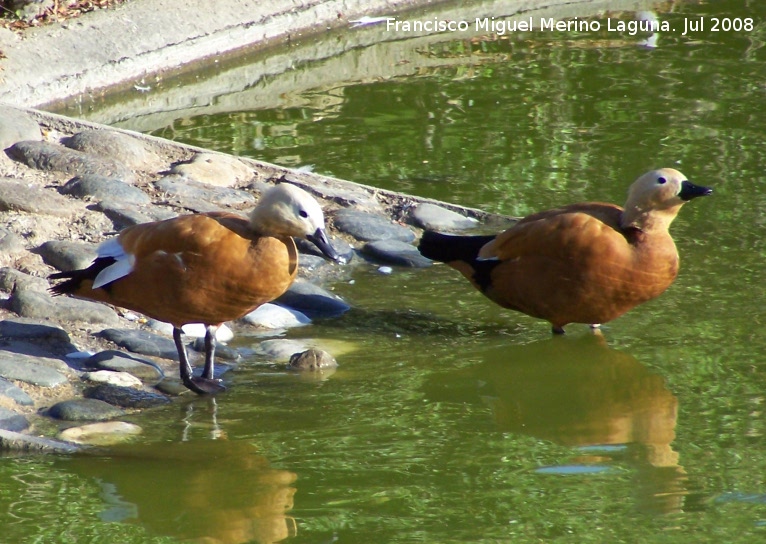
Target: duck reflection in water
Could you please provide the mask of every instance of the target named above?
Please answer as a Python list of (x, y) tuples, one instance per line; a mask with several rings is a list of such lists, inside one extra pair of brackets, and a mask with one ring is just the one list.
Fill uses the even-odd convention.
[(635, 468), (638, 507), (643, 510), (670, 512), (681, 510), (686, 492), (686, 478), (677, 453), (672, 449), (678, 408), (677, 398), (668, 390), (662, 377), (653, 373), (629, 354), (609, 348), (601, 334), (590, 334), (577, 338), (555, 337), (528, 345), (500, 346), (483, 354), (486, 363), (466, 370), (467, 376), (442, 376), (428, 385), (429, 395), (445, 402), (482, 402), (490, 407), (494, 421), (501, 430), (530, 436), (581, 449), (572, 463), (579, 465), (598, 465), (623, 459)]
[(180, 540), (221, 544), (237, 544), (246, 542), (269, 543), (279, 542), (298, 533), (295, 520), (287, 515), (293, 507), (294, 483), (298, 476), (293, 472), (271, 468), (267, 459), (256, 453), (256, 448), (247, 442), (220, 440), (196, 440), (145, 445), (125, 445), (112, 448), (104, 457), (81, 456), (59, 461), (67, 464), (67, 469), (99, 480), (111, 506), (101, 516), (105, 518), (140, 524), (154, 534), (167, 535)]

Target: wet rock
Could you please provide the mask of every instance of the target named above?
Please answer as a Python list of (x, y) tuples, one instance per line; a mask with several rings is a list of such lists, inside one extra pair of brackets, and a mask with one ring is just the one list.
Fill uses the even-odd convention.
[(5, 431), (20, 432), (26, 430), (29, 426), (29, 422), (25, 416), (2, 407), (0, 407), (0, 429), (7, 430)]
[(28, 435), (10, 431), (0, 430), (0, 450), (30, 453), (73, 453), (81, 449), (79, 446), (55, 440)]
[(41, 188), (16, 181), (11, 178), (2, 177), (0, 181), (0, 211), (18, 211), (30, 213), (63, 217), (72, 215), (77, 209), (68, 199), (56, 193)]
[(26, 249), (23, 239), (19, 236), (1, 227), (0, 228), (0, 255), (5, 255), (9, 256), (13, 255), (17, 255), (27, 250)]
[(17, 289), (24, 290), (46, 291), (51, 286), (45, 279), (27, 274), (13, 268), (8, 267), (0, 268), (0, 290), (4, 290), (10, 292)]
[(346, 207), (354, 207), (358, 209), (365, 209), (376, 210), (380, 209), (380, 205), (373, 195), (371, 191), (363, 187), (339, 186), (324, 182), (319, 176), (312, 180), (316, 186), (306, 183), (305, 178), (301, 177), (297, 177), (291, 173), (287, 172), (280, 177), (282, 182), (291, 183), (305, 190), (311, 194), (317, 197), (325, 198)]
[(286, 339), (271, 339), (262, 341), (254, 348), (254, 352), (259, 356), (278, 361), (288, 362), (294, 354), (306, 351), (310, 346), (301, 341)]
[(89, 358), (84, 361), (84, 367), (89, 368), (111, 371), (120, 373), (124, 372), (147, 381), (157, 381), (163, 377), (164, 373), (158, 365), (152, 361), (135, 357), (116, 350), (107, 350), (99, 353)]
[(39, 340), (69, 343), (70, 339), (68, 333), (62, 328), (56, 325), (46, 322), (34, 319), (26, 318), (9, 318), (4, 320), (0, 321), (0, 337), (7, 339)]
[(3, 150), (20, 141), (29, 140), (42, 140), (41, 132), (38, 124), (31, 116), (20, 110), (8, 106), (0, 105), (0, 150)]
[(0, 450), (5, 451), (12, 451), (28, 453), (73, 453), (80, 450), (79, 446), (56, 440), (9, 431), (0, 430)]
[(129, 168), (109, 158), (102, 158), (48, 142), (38, 141), (21, 141), (8, 148), (7, 153), (10, 157), (30, 167), (46, 171), (58, 171), (73, 175), (96, 174), (111, 177), (115, 177), (129, 183), (133, 182), (134, 176)]
[(151, 203), (151, 198), (139, 188), (130, 185), (118, 179), (95, 174), (87, 174), (74, 177), (59, 189), (59, 193), (80, 198), (91, 198), (95, 200), (115, 200), (124, 204), (144, 205)]
[(146, 331), (126, 329), (104, 329), (96, 335), (106, 339), (132, 352), (145, 355), (156, 356), (168, 359), (178, 360), (178, 354), (174, 342), (170, 339)]
[(50, 407), (48, 411), (49, 416), (56, 419), (70, 421), (104, 421), (123, 416), (125, 411), (104, 401), (91, 398), (85, 398), (83, 399), (76, 399), (59, 402)]
[(83, 373), (83, 379), (96, 383), (100, 383), (125, 387), (140, 387), (144, 384), (139, 378), (127, 372), (106, 370), (100, 370), (96, 371)]
[[(304, 239), (295, 239), (296, 245), (301, 254), (299, 257), (299, 264), (303, 265), (307, 256), (315, 256), (321, 258), (323, 263), (332, 264), (323, 254), (316, 245), (309, 241)], [(354, 250), (344, 239), (337, 237), (330, 237), (330, 242), (345, 264), (353, 260)]]
[(58, 438), (72, 443), (96, 446), (106, 446), (119, 443), (134, 437), (142, 432), (142, 428), (137, 425), (130, 423), (117, 421), (95, 423), (66, 429), (58, 433)]
[(112, 405), (126, 408), (137, 409), (148, 408), (163, 405), (172, 401), (165, 395), (128, 387), (123, 387), (103, 384), (90, 388), (85, 391), (86, 398), (101, 400)]
[(383, 262), (406, 267), (423, 268), (428, 267), (432, 265), (432, 261), (422, 256), (418, 250), (413, 245), (395, 240), (380, 240), (365, 244), (361, 252), (379, 262)]
[(324, 350), (313, 348), (299, 353), (295, 353), (290, 357), (288, 365), (290, 369), (294, 370), (309, 371), (320, 371), (326, 369), (336, 368), (338, 365), (334, 357)]
[(307, 316), (299, 311), (274, 304), (267, 303), (247, 314), (242, 319), (249, 324), (257, 327), (271, 329), (284, 329), (303, 326), (311, 323), (311, 319)]
[(25, 392), (23, 390), (7, 380), (0, 378), (0, 398), (6, 398), (21, 406), (30, 406), (34, 405), (33, 399)]
[(410, 217), (417, 226), (428, 230), (447, 231), (456, 231), (469, 229), (477, 226), (480, 223), (475, 219), (467, 217), (460, 214), (437, 205), (428, 203), (421, 203), (410, 212)]
[(182, 382), (179, 378), (171, 377), (167, 377), (154, 386), (159, 392), (172, 396), (178, 396), (191, 393), (191, 392)]
[(348, 208), (337, 210), (334, 215), (334, 225), (341, 231), (348, 234), (361, 241), (390, 240), (398, 240), (404, 242), (413, 242), (416, 237), (413, 231), (407, 227), (393, 223), (388, 219), (380, 215)]
[(87, 268), (97, 256), (97, 245), (84, 242), (65, 240), (52, 240), (44, 243), (34, 250), (43, 258), (45, 263), (62, 271), (68, 271)]
[(42, 357), (35, 357), (19, 353), (0, 351), (0, 376), (8, 380), (16, 380), (46, 388), (55, 387), (68, 382), (67, 376), (52, 367), (62, 364), (61, 361), (49, 360)]
[(57, 321), (78, 321), (95, 324), (115, 325), (119, 322), (119, 318), (114, 310), (103, 304), (67, 297), (52, 297), (46, 293), (28, 290), (21, 290), (14, 293), (10, 300), (10, 309), (22, 317), (39, 318), (47, 318)]
[(340, 298), (325, 290), (309, 282), (300, 280), (294, 282), (286, 292), (278, 298), (275, 302), (300, 312), (312, 319), (317, 318), (325, 318), (336, 317), (341, 315), (350, 309), (350, 306)]
[(139, 170), (157, 170), (162, 168), (163, 164), (158, 155), (148, 148), (142, 140), (117, 131), (91, 129), (82, 131), (70, 137), (62, 138), (62, 144), (69, 148), (104, 158), (115, 160), (132, 169)]
[[(215, 357), (216, 361), (220, 360), (237, 361), (241, 360), (241, 355), (237, 349), (218, 343), (215, 349)], [(193, 350), (200, 353), (204, 353), (205, 349), (205, 345), (204, 338), (197, 337), (191, 344)]]
[(231, 156), (213, 153), (197, 153), (190, 162), (175, 165), (171, 170), (172, 174), (177, 174), (199, 182), (220, 187), (232, 187), (240, 183), (246, 182), (254, 177), (254, 171), (241, 161)]
[[(182, 326), (182, 331), (185, 336), (196, 338), (204, 338), (206, 334), (206, 330), (205, 325), (198, 323), (192, 323)], [(147, 323), (150, 328), (160, 333), (171, 337), (173, 332), (173, 326), (169, 323), (159, 321), (150, 318)], [(217, 342), (227, 342), (233, 339), (234, 335), (232, 329), (225, 324), (221, 324), (216, 330), (215, 337)]]
[(142, 223), (167, 219), (177, 216), (177, 214), (171, 210), (155, 206), (147, 207), (142, 207), (132, 204), (127, 204), (118, 200), (109, 199), (105, 199), (95, 205), (95, 209), (105, 214), (113, 223), (116, 229), (120, 230), (126, 227)]
[[(185, 206), (196, 211), (202, 202), (206, 202), (225, 207), (230, 206), (240, 206), (244, 204), (254, 205), (256, 201), (255, 197), (247, 192), (240, 190), (223, 187), (214, 187), (176, 175), (170, 175), (160, 179), (154, 184), (158, 189), (179, 200)], [(201, 207), (198, 211), (204, 211)]]

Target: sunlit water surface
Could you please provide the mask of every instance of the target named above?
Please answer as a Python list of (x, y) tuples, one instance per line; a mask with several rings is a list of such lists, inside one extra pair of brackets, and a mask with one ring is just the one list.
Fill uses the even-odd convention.
[[(684, 17), (756, 17), (753, 32), (661, 34), (655, 49), (638, 44), (646, 35), (528, 33), (508, 39), (446, 37), (417, 45), (417, 54), (445, 60), (406, 76), (343, 82), (276, 98), (274, 107), (188, 116), (152, 131), (158, 135), (290, 166), (312, 165), (315, 171), (364, 183), (514, 215), (582, 199), (622, 202), (628, 183), (651, 166), (675, 166), (696, 182), (715, 187), (715, 195), (686, 205), (672, 229), (682, 257), (681, 275), (668, 293), (606, 326), (602, 338), (582, 326), (571, 326), (565, 338), (551, 338), (548, 325), (492, 306), (446, 266), (378, 274), (373, 266), (358, 266), (352, 278), (329, 286), (355, 307), (343, 318), (319, 322), (288, 335), (335, 341), (340, 368), (321, 380), (304, 379), (252, 357), (229, 377), (230, 390), (215, 399), (197, 399), (130, 417), (145, 429), (139, 441), (89, 457), (59, 458), (8, 457), (0, 461), (0, 524), (4, 542), (375, 542), (748, 542), (766, 538), (766, 449), (763, 414), (766, 342), (763, 335), (766, 112), (764, 5), (754, 2), (658, 4), (658, 17), (681, 27)], [(294, 69), (321, 71), (323, 60)], [(250, 347), (258, 339), (239, 336), (238, 346)], [(96, 107), (77, 114), (98, 118)]]

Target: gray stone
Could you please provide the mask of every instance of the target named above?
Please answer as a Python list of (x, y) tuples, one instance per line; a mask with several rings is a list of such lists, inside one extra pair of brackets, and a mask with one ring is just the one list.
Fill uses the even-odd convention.
[[(132, 375), (145, 380), (152, 381), (158, 380), (164, 376), (164, 372), (152, 361), (135, 357), (116, 350), (107, 350), (99, 353), (91, 357), (84, 361), (84, 367), (102, 370), (108, 370), (118, 372), (126, 372)], [(176, 352), (173, 346), (174, 354)]]
[[(305, 239), (295, 239), (296, 245), (301, 254), (299, 257), (299, 264), (303, 265), (303, 262), (308, 255), (321, 257), (327, 263), (331, 263), (319, 249), (315, 244)], [(337, 237), (334, 238), (330, 237), (331, 244), (345, 264), (351, 261), (354, 255), (354, 249), (344, 239)]]
[(418, 250), (413, 245), (395, 240), (378, 240), (380, 241), (369, 242), (363, 246), (361, 252), (377, 261), (406, 267), (423, 268), (428, 267), (432, 265), (432, 261), (422, 256)]
[(52, 240), (44, 243), (35, 250), (43, 259), (46, 264), (63, 271), (68, 271), (82, 269), (89, 267), (97, 255), (97, 245), (89, 243), (69, 240)]
[(98, 370), (91, 372), (85, 372), (82, 377), (83, 379), (88, 381), (126, 387), (140, 387), (144, 384), (139, 378), (127, 372), (106, 370)]
[(106, 339), (132, 352), (145, 355), (156, 356), (168, 359), (178, 360), (178, 353), (176, 349), (175, 344), (172, 340), (146, 331), (127, 329), (104, 329), (96, 335)]
[(155, 206), (145, 207), (141, 207), (131, 204), (127, 204), (117, 200), (105, 199), (95, 205), (95, 208), (105, 214), (114, 224), (116, 229), (120, 229), (137, 224), (167, 219), (177, 216), (177, 214), (171, 210)]
[(320, 371), (325, 369), (334, 368), (338, 366), (337, 362), (334, 357), (326, 351), (314, 348), (309, 349), (299, 353), (295, 353), (290, 357), (288, 365), (290, 369), (294, 370), (309, 371)]
[(0, 430), (0, 450), (30, 453), (73, 453), (82, 449), (81, 447), (64, 442), (10, 431)]
[[(237, 349), (218, 343), (216, 344), (215, 354), (216, 360), (221, 359), (231, 361), (237, 361), (241, 359), (241, 355)], [(204, 353), (205, 349), (204, 342), (205, 344), (204, 338), (198, 337), (191, 342), (191, 348), (197, 352)]]
[(39, 141), (20, 141), (8, 148), (7, 153), (10, 157), (30, 167), (46, 171), (58, 171), (72, 175), (97, 174), (117, 178), (129, 183), (133, 182), (135, 177), (131, 170), (114, 160), (95, 156), (52, 143)]
[(90, 388), (85, 391), (85, 396), (88, 398), (101, 400), (112, 405), (133, 409), (148, 408), (163, 405), (171, 402), (170, 398), (165, 395), (128, 387), (122, 387), (104, 384)]
[(57, 325), (35, 319), (25, 318), (9, 318), (0, 321), (0, 338), (9, 339), (40, 340), (69, 343), (70, 339), (68, 333), (62, 328)]
[(0, 150), (3, 150), (20, 141), (29, 140), (41, 140), (42, 137), (40, 129), (36, 121), (26, 113), (20, 110), (4, 105), (0, 105)]
[(156, 170), (162, 167), (161, 161), (157, 154), (147, 148), (143, 141), (124, 133), (108, 130), (89, 129), (78, 133), (70, 137), (62, 139), (62, 144), (69, 148), (101, 157), (116, 160), (130, 168), (140, 170)]
[(254, 352), (260, 356), (279, 361), (288, 362), (294, 354), (306, 351), (310, 347), (305, 343), (297, 340), (285, 339), (272, 339), (262, 341), (254, 348)]
[(84, 444), (96, 446), (107, 446), (122, 442), (141, 433), (142, 429), (137, 425), (130, 423), (119, 421), (93, 423), (76, 427), (71, 427), (62, 431), (58, 434), (58, 438), (79, 444)]
[(46, 293), (29, 290), (21, 290), (14, 292), (10, 300), (10, 309), (22, 317), (39, 318), (47, 318), (57, 321), (78, 321), (95, 324), (115, 325), (121, 321), (113, 309), (101, 303), (61, 296), (53, 297)]
[(55, 387), (68, 381), (65, 375), (50, 366), (51, 362), (42, 357), (34, 357), (23, 354), (4, 351), (0, 351), (0, 376), (8, 380), (16, 380), (42, 387)]
[(62, 217), (69, 216), (75, 212), (76, 206), (66, 198), (54, 192), (48, 191), (41, 187), (32, 186), (16, 181), (12, 178), (0, 178), (0, 211), (20, 211), (35, 214), (50, 215)]
[(344, 208), (334, 213), (334, 225), (339, 230), (352, 236), (358, 240), (363, 241), (388, 240), (399, 240), (405, 242), (413, 242), (416, 237), (413, 231), (407, 227), (393, 223), (387, 218), (377, 214), (369, 213), (349, 208)]
[(449, 231), (456, 231), (468, 229), (476, 227), (479, 223), (476, 219), (466, 217), (460, 214), (437, 205), (429, 203), (422, 203), (410, 211), (410, 217), (417, 226), (428, 230)]
[(269, 329), (284, 329), (308, 325), (312, 322), (309, 317), (298, 311), (274, 304), (268, 303), (262, 305), (244, 316), (242, 320), (253, 326)]
[(158, 189), (179, 200), (183, 203), (188, 203), (188, 207), (196, 210), (201, 201), (211, 203), (217, 206), (240, 206), (244, 204), (255, 204), (256, 200), (254, 196), (247, 192), (241, 190), (222, 187), (214, 187), (176, 175), (168, 175), (159, 180), (154, 184)]
[(297, 310), (312, 319), (319, 318), (337, 317), (349, 310), (350, 306), (340, 298), (325, 290), (309, 282), (299, 280), (294, 282), (286, 292), (273, 302)]
[(23, 390), (7, 380), (0, 378), (0, 397), (4, 397), (10, 399), (17, 404), (23, 406), (30, 406), (34, 405), (33, 399), (25, 392)]
[(11, 255), (19, 254), (25, 251), (26, 249), (23, 239), (19, 236), (4, 228), (0, 227), (0, 254)]
[(45, 279), (27, 274), (10, 267), (0, 268), (0, 289), (10, 292), (18, 289), (42, 291), (46, 291), (51, 285)]
[(29, 422), (25, 416), (4, 408), (0, 407), (0, 429), (7, 430), (5, 431), (20, 432), (26, 430), (29, 426)]
[(59, 402), (50, 407), (47, 414), (52, 418), (69, 421), (104, 421), (120, 417), (126, 413), (123, 410), (101, 400), (90, 398), (76, 399)]
[(190, 162), (178, 164), (173, 166), (171, 173), (187, 177), (198, 182), (221, 187), (231, 187), (249, 180), (255, 176), (253, 170), (236, 158), (226, 155), (214, 153), (197, 153)]
[(59, 188), (59, 193), (80, 198), (91, 198), (95, 200), (109, 200), (114, 199), (125, 204), (144, 205), (151, 203), (151, 198), (139, 188), (130, 185), (118, 179), (95, 174), (86, 174), (81, 176), (77, 176), (69, 180), (66, 184)]

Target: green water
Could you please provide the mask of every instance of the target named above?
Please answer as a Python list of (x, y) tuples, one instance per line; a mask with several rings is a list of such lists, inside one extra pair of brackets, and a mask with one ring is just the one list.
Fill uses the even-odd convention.
[[(715, 195), (686, 205), (672, 228), (683, 262), (679, 278), (667, 293), (606, 326), (602, 338), (575, 324), (564, 338), (551, 338), (547, 324), (493, 307), (450, 269), (397, 270), (388, 277), (364, 266), (330, 288), (355, 306), (346, 316), (293, 331), (289, 335), (342, 342), (353, 349), (337, 353), (340, 368), (322, 381), (308, 381), (252, 358), (230, 377), (232, 387), (214, 400), (199, 399), (130, 417), (145, 429), (139, 441), (86, 458), (7, 457), (0, 460), (0, 524), (5, 542), (474, 542), (754, 542), (766, 537), (766, 453), (764, 399), (766, 341), (763, 334), (766, 137), (766, 7), (756, 2), (724, 1), (706, 4), (661, 4), (657, 15), (678, 28), (661, 36), (654, 50), (637, 45), (646, 36), (607, 33), (529, 33), (522, 36), (416, 41), (417, 54), (439, 60), (406, 76), (345, 81), (278, 97), (286, 105), (189, 116), (152, 132), (181, 141), (293, 166), (314, 165), (314, 170), (359, 182), (514, 215), (582, 199), (622, 202), (628, 183), (654, 166), (675, 166), (696, 182), (715, 187)], [(755, 17), (754, 31), (680, 34), (684, 19), (702, 17)], [(294, 68), (321, 71), (326, 59)], [(249, 346), (258, 340), (240, 336), (239, 345)]]

